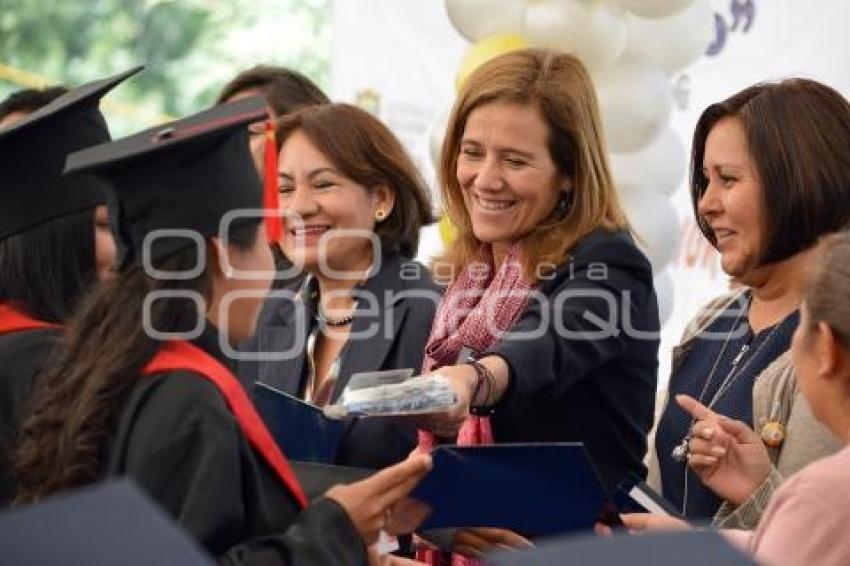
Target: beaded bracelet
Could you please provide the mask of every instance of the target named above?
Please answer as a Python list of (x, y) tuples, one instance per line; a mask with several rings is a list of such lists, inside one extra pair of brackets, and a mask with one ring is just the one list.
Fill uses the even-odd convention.
[[(493, 413), (493, 409), (488, 406), (488, 402), (493, 392), (495, 385), (495, 378), (490, 370), (480, 362), (470, 356), (466, 363), (472, 366), (476, 373), (476, 382), (470, 402), (470, 414), (477, 416), (488, 416)], [(479, 397), (482, 387), (486, 387), (486, 392), (483, 398), (483, 402), (478, 405), (473, 404)]]

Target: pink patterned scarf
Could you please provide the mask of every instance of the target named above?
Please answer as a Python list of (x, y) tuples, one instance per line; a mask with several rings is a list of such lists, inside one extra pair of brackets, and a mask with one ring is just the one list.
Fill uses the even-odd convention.
[[(493, 276), (492, 248), (488, 245), (482, 245), (476, 260), (467, 265), (461, 274), (448, 288), (438, 308), (430, 336), (426, 345), (422, 373), (430, 372), (443, 366), (456, 364), (459, 353), (465, 346), (479, 354), (485, 352), (494, 345), (505, 332), (510, 329), (522, 313), (535, 286), (525, 279), (521, 263), (522, 247), (518, 241), (512, 245), (498, 272)], [(494, 443), (489, 418), (470, 416), (462, 426), (457, 437), (457, 445), (477, 445)], [(419, 550), (417, 559), (432, 565), (451, 564), (455, 566), (479, 566), (480, 561), (453, 554), (450, 563), (447, 554), (436, 550)], [(419, 430), (419, 450), (431, 451), (439, 442), (429, 431)]]

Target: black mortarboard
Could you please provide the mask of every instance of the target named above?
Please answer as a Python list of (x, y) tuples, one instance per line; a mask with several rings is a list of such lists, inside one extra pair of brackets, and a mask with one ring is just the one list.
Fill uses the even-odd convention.
[(0, 514), (0, 555), (3, 563), (18, 566), (39, 566), (47, 564), (77, 564), (89, 566), (136, 566), (149, 565), (212, 566), (213, 560), (134, 484), (127, 480), (98, 485)]
[(100, 100), (107, 92), (143, 67), (137, 67), (118, 75), (92, 82), (70, 91), (11, 125), (0, 130), (0, 239), (7, 237), (54, 218), (105, 203), (105, 198), (101, 184), (89, 177), (70, 178), (62, 175), (67, 155), (72, 152), (111, 140), (105, 120), (98, 108)]
[[(88, 148), (70, 155), (67, 162), (66, 174), (90, 173), (105, 181), (109, 194), (109, 205), (115, 233), (123, 254), (121, 268), (126, 267), (133, 258), (140, 258), (145, 236), (156, 230), (188, 230), (205, 237), (218, 234), (221, 220), (227, 212), (240, 209), (259, 209), (263, 207), (263, 191), (261, 181), (250, 151), (247, 124), (267, 119), (267, 106), (261, 95), (218, 106), (192, 116), (147, 130), (117, 141)], [(151, 259), (159, 259), (193, 243), (187, 237), (157, 237), (151, 248)]]
[(486, 562), (495, 566), (560, 566), (564, 565), (589, 566), (677, 566), (684, 564), (691, 566), (756, 566), (756, 561), (734, 547), (715, 531), (669, 532), (608, 537), (588, 536), (570, 537), (539, 543), (535, 549), (526, 551), (511, 551), (488, 555)]

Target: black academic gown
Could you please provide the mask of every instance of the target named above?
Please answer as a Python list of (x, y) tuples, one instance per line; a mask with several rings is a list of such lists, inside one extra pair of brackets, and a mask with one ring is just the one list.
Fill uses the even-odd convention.
[(57, 329), (40, 329), (6, 333), (0, 336), (0, 508), (4, 507), (14, 498), (15, 488), (12, 476), (10, 457), (16, 438), (18, 429), (24, 417), (28, 398), (32, 389), (34, 376), (40, 371), (52, 349), (61, 337), (61, 331)]
[[(383, 255), (381, 267), (356, 291), (369, 299), (359, 299), (351, 328), (351, 335), (341, 354), (339, 375), (331, 397), (332, 402), (338, 399), (352, 374), (367, 371), (412, 368), (416, 374), (420, 373), (425, 348), (441, 292), (423, 265), (393, 253)], [(289, 296), (267, 299), (260, 316), (255, 336), (239, 348), (249, 352), (295, 352), (285, 360), (239, 363), (239, 372), (243, 383), (263, 382), (289, 394), (303, 398), (307, 380), (305, 343), (314, 314), (314, 306), (305, 288), (294, 288)], [(382, 419), (348, 419), (335, 464), (365, 468), (380, 469), (403, 460), (417, 444), (416, 428), (411, 422)]]
[[(357, 565), (366, 563), (364, 543), (344, 510), (332, 500), (321, 497), (302, 510), (283, 483), (248, 443), (218, 389), (207, 379), (191, 372), (178, 371), (139, 378), (123, 408), (106, 450), (104, 476), (126, 475), (136, 481), (222, 564), (245, 565)], [(194, 343), (226, 365), (228, 361), (218, 347), (215, 332), (209, 329)]]

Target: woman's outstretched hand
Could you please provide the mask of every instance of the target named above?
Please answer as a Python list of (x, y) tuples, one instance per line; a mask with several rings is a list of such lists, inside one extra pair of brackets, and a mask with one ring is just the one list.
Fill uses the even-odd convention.
[(418, 427), (427, 430), (440, 437), (450, 438), (456, 436), (461, 427), (469, 416), (469, 410), (472, 399), (473, 388), (476, 378), (475, 370), (470, 365), (464, 364), (450, 366), (444, 366), (433, 372), (446, 378), (453, 388), (456, 399), (455, 405), (449, 411), (424, 415), (419, 415), (412, 417)]

